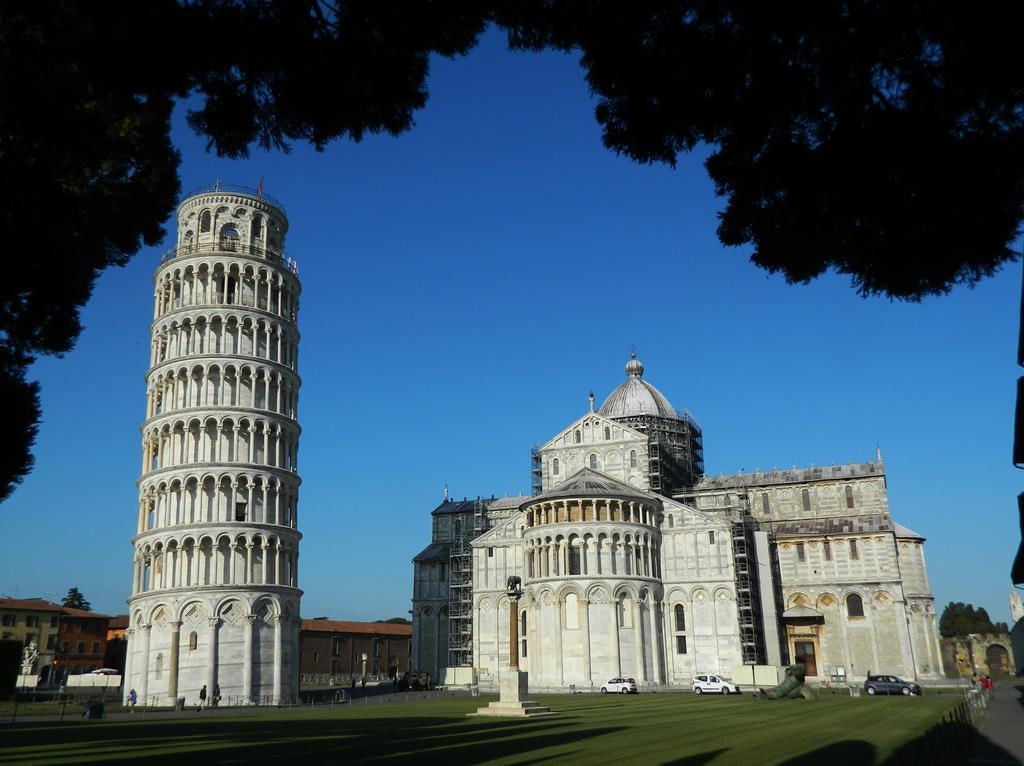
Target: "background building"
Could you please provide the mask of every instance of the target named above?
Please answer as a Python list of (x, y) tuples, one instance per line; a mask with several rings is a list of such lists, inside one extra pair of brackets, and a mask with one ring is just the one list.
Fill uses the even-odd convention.
[(55, 683), (60, 683), (69, 675), (76, 675), (111, 666), (105, 664), (106, 657), (108, 628), (111, 616), (78, 609), (64, 607), (58, 638), (58, 650), (54, 660)]
[(644, 367), (633, 355), (626, 366), (626, 379), (596, 411), (592, 395), (589, 411), (533, 452), (533, 497), (445, 501), (432, 512), (432, 542), (414, 558), (413, 669), (440, 674), (450, 683), (496, 684), (508, 659), (506, 577), (519, 574), (526, 590), (520, 604), (520, 661), (538, 687), (593, 687), (616, 675), (629, 675), (643, 685), (688, 685), (696, 672), (733, 673), (745, 665), (805, 664), (809, 678), (843, 680), (883, 671), (915, 678), (940, 677), (942, 668), (932, 596), (924, 558), (924, 538), (891, 519), (882, 456), (868, 463), (705, 477), (701, 428), (689, 413), (675, 410), (663, 393), (643, 379)]
[(195, 701), (202, 687), (220, 687), (223, 696), (249, 702), (284, 702), (296, 699), (298, 687), (299, 616), (297, 503), (298, 499), (298, 314), (300, 287), (295, 263), (283, 255), (287, 221), (282, 205), (257, 191), (218, 186), (189, 196), (177, 210), (177, 244), (165, 256), (155, 272), (155, 303), (145, 422), (142, 427), (142, 465), (130, 611), (125, 692), (134, 687), (142, 704), (169, 704), (179, 696)]
[(301, 649), (300, 670), (305, 683), (340, 683), (369, 676), (394, 678), (408, 672), (412, 629), (410, 624), (341, 621), (316, 619), (302, 620), (300, 639)]
[(39, 598), (21, 599), (0, 596), (0, 639), (19, 640), (24, 647), (34, 643), (38, 651), (38, 656), (33, 664), (32, 672), (38, 675), (42, 684), (50, 683), (53, 663), (58, 644), (62, 607)]

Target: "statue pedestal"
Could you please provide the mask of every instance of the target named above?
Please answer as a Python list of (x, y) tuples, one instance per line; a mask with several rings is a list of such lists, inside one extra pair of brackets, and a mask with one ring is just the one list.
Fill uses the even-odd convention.
[(531, 717), (557, 714), (548, 708), (527, 700), (528, 688), (528, 673), (517, 668), (510, 668), (504, 672), (501, 679), (499, 701), (490, 703), (487, 707), (483, 707), (471, 715), (499, 717)]

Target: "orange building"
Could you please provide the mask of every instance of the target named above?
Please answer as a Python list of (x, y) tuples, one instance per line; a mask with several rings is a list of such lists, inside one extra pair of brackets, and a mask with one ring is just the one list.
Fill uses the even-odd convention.
[(108, 625), (112, 617), (108, 615), (64, 607), (60, 628), (57, 651), (54, 661), (54, 672), (58, 682), (69, 675), (76, 675), (105, 667)]

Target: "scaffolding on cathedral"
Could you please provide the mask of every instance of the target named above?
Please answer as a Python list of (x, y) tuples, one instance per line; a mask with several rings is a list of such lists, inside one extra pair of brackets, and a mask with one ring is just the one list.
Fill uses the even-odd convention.
[(471, 541), (486, 530), (485, 503), (479, 496), (475, 501), (472, 525), (456, 524), (449, 550), (449, 596), (448, 667), (472, 667), (472, 620), (472, 552)]
[(756, 523), (747, 510), (740, 512), (740, 520), (732, 522), (732, 538), (738, 619), (743, 664), (764, 664), (766, 655), (763, 629), (761, 622), (760, 594), (756, 574), (756, 560), (753, 534), (756, 529)]
[(615, 419), (646, 434), (648, 438), (649, 466), (649, 484), (651, 491), (668, 496), (694, 485), (704, 474), (702, 431), (700, 425), (686, 410), (677, 412), (677, 419), (651, 415), (635, 415)]
[(539, 446), (535, 445), (531, 449), (531, 495), (534, 496), (541, 494), (543, 490), (542, 460)]

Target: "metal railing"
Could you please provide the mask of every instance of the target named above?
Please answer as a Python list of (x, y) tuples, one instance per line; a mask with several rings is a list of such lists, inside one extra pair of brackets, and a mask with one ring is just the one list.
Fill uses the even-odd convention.
[(283, 264), (290, 271), (294, 274), (298, 274), (297, 261), (273, 249), (259, 247), (241, 242), (240, 240), (228, 238), (215, 242), (200, 242), (168, 249), (161, 258), (161, 264), (165, 263), (178, 257), (203, 253), (224, 253), (252, 255)]
[(285, 207), (281, 201), (257, 188), (248, 187), (243, 185), (234, 185), (217, 182), (215, 184), (195, 189), (186, 194), (184, 200), (201, 194), (220, 193), (229, 193), (242, 194), (265, 202), (276, 207), (283, 212), (286, 212)]

